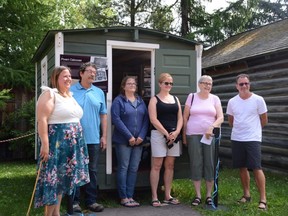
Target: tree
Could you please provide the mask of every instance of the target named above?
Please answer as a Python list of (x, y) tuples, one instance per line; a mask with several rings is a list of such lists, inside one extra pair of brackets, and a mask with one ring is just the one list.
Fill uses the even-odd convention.
[[(205, 12), (205, 7), (201, 4), (201, 0), (181, 0), (181, 6), (180, 8), (182, 21), (181, 26), (181, 36), (186, 37), (193, 39), (195, 39), (196, 35), (192, 32), (199, 28), (200, 28), (207, 25), (208, 24), (207, 19), (209, 16), (209, 14)], [(208, 0), (206, 1), (210, 1), (212, 0)]]
[(228, 7), (224, 9), (220, 9), (209, 15), (207, 21), (208, 21), (207, 25), (198, 28), (192, 33), (198, 38), (202, 38), (202, 41), (208, 46), (212, 46), (222, 41), (227, 38), (239, 33), (258, 27), (262, 25), (270, 23), (288, 17), (287, 8), (288, 4), (288, 0), (264, 1), (266, 0), (238, 0), (238, 1), (230, 3)]
[(151, 28), (163, 31), (172, 31), (171, 24), (173, 21), (172, 8), (165, 5), (161, 5), (161, 0), (100, 0), (96, 3), (90, 2), (85, 10), (85, 18), (91, 22), (92, 22), (94, 27), (121, 26), (135, 26)]

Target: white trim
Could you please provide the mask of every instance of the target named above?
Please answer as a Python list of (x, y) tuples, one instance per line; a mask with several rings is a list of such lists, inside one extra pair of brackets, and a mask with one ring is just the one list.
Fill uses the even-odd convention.
[(195, 84), (197, 88), (197, 92), (198, 91), (200, 90), (198, 86), (198, 81), (202, 75), (202, 58), (203, 46), (201, 43), (200, 45), (196, 45), (195, 48), (197, 54), (196, 61), (196, 81), (195, 79), (196, 83)]
[(123, 49), (132, 50), (140, 50), (151, 51), (151, 49), (159, 49), (160, 47), (160, 45), (158, 44), (145, 43), (133, 42), (127, 42), (121, 41), (107, 40), (107, 46), (113, 46), (113, 48)]
[(38, 153), (37, 148), (38, 147), (37, 140), (38, 142), (37, 135), (37, 123), (36, 106), (38, 97), (37, 90), (38, 83), (37, 80), (38, 80), (37, 77), (38, 77), (37, 62), (35, 64), (35, 90), (36, 88), (35, 93), (35, 131), (34, 140), (35, 144), (34, 153), (34, 158), (36, 161), (37, 157), (37, 151)]
[(60, 55), (63, 54), (64, 54), (64, 36), (62, 32), (57, 32), (59, 33), (55, 34), (55, 67), (58, 66), (60, 66)]
[(47, 54), (41, 61), (41, 86), (48, 86), (48, 67)]
[(112, 125), (111, 116), (112, 94), (112, 82), (113, 78), (112, 63), (112, 50), (116, 48), (119, 49), (134, 50), (149, 51), (151, 52), (151, 95), (154, 95), (155, 87), (155, 78), (156, 77), (152, 76), (152, 72), (153, 70), (153, 75), (155, 75), (155, 49), (159, 49), (161, 45), (157, 44), (145, 43), (131, 42), (117, 41), (111, 40), (107, 40), (106, 53), (107, 55), (108, 73), (109, 80), (108, 81), (107, 106), (107, 119), (108, 123), (107, 134), (107, 138), (106, 161), (106, 174), (112, 174)]

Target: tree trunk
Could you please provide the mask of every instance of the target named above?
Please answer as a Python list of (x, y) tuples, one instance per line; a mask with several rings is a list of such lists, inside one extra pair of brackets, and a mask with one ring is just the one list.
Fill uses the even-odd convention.
[(188, 10), (189, 2), (187, 2), (191, 0), (181, 0), (181, 17), (182, 21), (181, 26), (181, 36), (183, 36), (183, 37), (187, 35), (189, 31), (188, 18)]

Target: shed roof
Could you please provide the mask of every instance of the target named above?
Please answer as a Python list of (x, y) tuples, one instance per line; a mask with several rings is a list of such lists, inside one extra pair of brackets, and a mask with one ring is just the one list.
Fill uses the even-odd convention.
[[(120, 31), (133, 32), (135, 36), (136, 35), (140, 35), (141, 37), (141, 33), (149, 34), (154, 35), (165, 38), (170, 39), (179, 40), (177, 41), (187, 43), (193, 45), (198, 45), (202, 43), (192, 40), (188, 39), (175, 35), (168, 33), (146, 28), (138, 27), (104, 27), (102, 28), (92, 28), (74, 29), (54, 30), (52, 30), (48, 31), (46, 35), (37, 49), (32, 59), (32, 62), (35, 62), (41, 54), (51, 43), (54, 39), (55, 34), (59, 32), (67, 33), (86, 32), (92, 32), (94, 31), (106, 33), (109, 32), (115, 32)], [(137, 40), (137, 38), (135, 38), (135, 43)]]
[(259, 27), (255, 29), (244, 32), (231, 37), (219, 44), (211, 48), (203, 53), (202, 64), (202, 68), (208, 68), (213, 66), (217, 66), (237, 61), (243, 59), (260, 55), (269, 53), (288, 48), (288, 18), (283, 20), (279, 21)]

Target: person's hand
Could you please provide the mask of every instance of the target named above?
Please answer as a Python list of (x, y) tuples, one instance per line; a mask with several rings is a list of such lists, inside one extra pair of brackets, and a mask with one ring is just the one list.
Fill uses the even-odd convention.
[(182, 136), (182, 144), (186, 146), (187, 146), (187, 140), (186, 135), (184, 136)]
[(143, 139), (139, 137), (136, 139), (135, 145), (140, 145), (143, 141)]
[(134, 146), (136, 143), (136, 139), (133, 137), (132, 136), (129, 140), (129, 144), (130, 146)]
[(214, 136), (213, 132), (214, 126), (213, 128), (212, 126), (208, 128), (205, 134), (206, 138), (209, 139), (209, 138)]
[(171, 141), (172, 139), (174, 143), (177, 138), (179, 134), (175, 131), (173, 131), (169, 133), (169, 138)]
[(42, 144), (40, 149), (40, 153), (39, 155), (42, 161), (47, 162), (49, 158), (49, 145), (44, 145)]
[(100, 149), (101, 147), (102, 151), (106, 151), (105, 150), (107, 147), (107, 143), (105, 138), (103, 137), (101, 137), (100, 142)]

